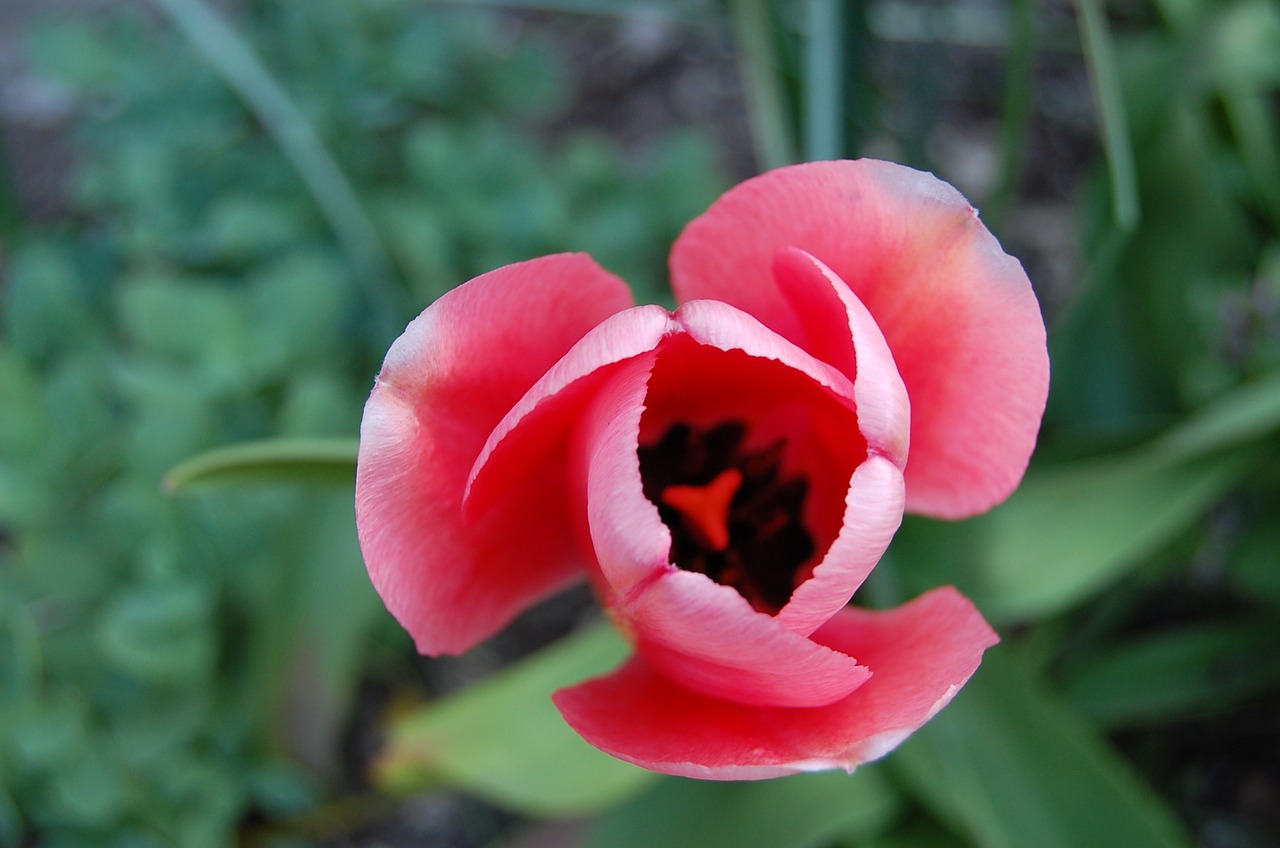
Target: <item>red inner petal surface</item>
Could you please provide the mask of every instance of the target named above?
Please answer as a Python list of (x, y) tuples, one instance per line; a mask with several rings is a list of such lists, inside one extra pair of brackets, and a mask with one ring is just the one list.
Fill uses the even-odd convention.
[(806, 375), (776, 361), (702, 345), (683, 335), (664, 342), (652, 375), (640, 432), (640, 444), (656, 444), (671, 427), (683, 424), (706, 431), (726, 422), (738, 422), (745, 426), (744, 451), (764, 451), (781, 442), (780, 471), (783, 476), (807, 479), (809, 488), (804, 505), (804, 523), (814, 538), (816, 550), (805, 566), (811, 569), (821, 558), (843, 525), (845, 498), (853, 472), (866, 454), (866, 445), (858, 429), (856, 412)]

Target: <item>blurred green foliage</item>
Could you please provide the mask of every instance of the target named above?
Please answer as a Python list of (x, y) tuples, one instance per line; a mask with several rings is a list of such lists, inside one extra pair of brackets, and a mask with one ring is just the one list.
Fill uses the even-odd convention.
[[(391, 308), (397, 326), (451, 286), (501, 264), (561, 250), (584, 250), (635, 285), (639, 301), (667, 300), (662, 269), (671, 239), (724, 187), (705, 136), (675, 131), (638, 165), (607, 138), (549, 131), (571, 102), (570, 73), (531, 16), (393, 0), (242, 3), (230, 33), (241, 67), (218, 65), (180, 33), (187, 0), (157, 0), (158, 17), (126, 5), (100, 17), (52, 22), (29, 34), (29, 60), (75, 98), (80, 158), (61, 223), (38, 227), (0, 214), (8, 241), (0, 360), (0, 843), (74, 846), (267, 843), (339, 796), (339, 740), (360, 681), (410, 650), (371, 591), (360, 563), (343, 464), (369, 382), (390, 339), (377, 310)], [(705, 784), (643, 775), (588, 748), (558, 721), (547, 694), (611, 663), (621, 649), (609, 631), (588, 632), (467, 690), (391, 720), (376, 776), (383, 791), (458, 790), (531, 817), (595, 814), (587, 845), (726, 844), (741, 846), (1157, 848), (1201, 843), (1260, 845), (1277, 836), (1254, 821), (1227, 822), (1233, 843), (1212, 843), (1174, 762), (1158, 755), (1222, 717), (1280, 698), (1273, 655), (1280, 642), (1280, 476), (1275, 475), (1280, 409), (1280, 11), (1269, 0), (1166, 0), (1108, 5), (1080, 0), (1079, 64), (1088, 66), (1105, 138), (1076, 202), (1085, 259), (1080, 281), (1049, 314), (1054, 383), (1039, 456), (1022, 489), (989, 516), (955, 525), (910, 518), (865, 594), (887, 604), (941, 583), (959, 584), (1001, 628), (1005, 640), (953, 704), (888, 760), (854, 775), (808, 775), (762, 784)], [(542, 4), (610, 14), (663, 11), (733, 33), (757, 150), (769, 160), (822, 149), (857, 155), (865, 139), (886, 135), (918, 166), (928, 167), (936, 81), (926, 44), (908, 76), (921, 120), (894, 120), (892, 92), (875, 92), (875, 35), (866, 18), (820, 0), (626, 4), (565, 0)], [(990, 201), (997, 231), (1014, 220), (1023, 170), (1055, 164), (1029, 147), (1037, 58), (1065, 37), (1030, 25), (1032, 3), (1018, 2), (1004, 32), (1005, 90), (997, 105), (1002, 147)], [(251, 107), (246, 56), (284, 93), (374, 228), (353, 242), (309, 167)], [(261, 471), (276, 482), (232, 488), (191, 485), (181, 498), (161, 494), (163, 475), (193, 455), (234, 442), (272, 440), (208, 455), (170, 480), (206, 482)], [(883, 3), (868, 14), (946, 14), (944, 6)], [(387, 286), (369, 278), (368, 253), (386, 258)], [(318, 464), (337, 484), (295, 485)], [(1236, 759), (1257, 755), (1237, 739)]]
[[(160, 478), (177, 463), (210, 447), (261, 437), (352, 437), (365, 395), (389, 339), (374, 320), (368, 288), (295, 166), (222, 79), (166, 22), (126, 4), (99, 17), (51, 21), (29, 33), (28, 59), (76, 99), (79, 166), (68, 182), (70, 213), (59, 225), (23, 228), (7, 256), (0, 372), (0, 844), (64, 846), (229, 845), (247, 822), (294, 817), (332, 795), (341, 736), (362, 674), (407, 647), (368, 585), (356, 543), (349, 485), (313, 488), (278, 484), (166, 498)], [(498, 16), (470, 11), (449, 12), (410, 3), (319, 0), (304, 4), (246, 3), (236, 30), (289, 94), (366, 205), (398, 280), (398, 325), (450, 287), (493, 266), (549, 252), (583, 249), (656, 296), (667, 246), (681, 225), (721, 190), (710, 146), (693, 132), (672, 135), (640, 169), (598, 137), (537, 138), (567, 97), (563, 70), (542, 39), (510, 37)]]

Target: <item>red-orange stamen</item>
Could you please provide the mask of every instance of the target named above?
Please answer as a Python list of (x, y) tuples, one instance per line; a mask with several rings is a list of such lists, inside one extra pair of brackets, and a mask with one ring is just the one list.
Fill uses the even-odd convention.
[(689, 531), (698, 537), (699, 541), (712, 550), (719, 552), (726, 550), (729, 545), (728, 519), (731, 503), (743, 481), (743, 474), (737, 468), (728, 468), (705, 485), (671, 485), (662, 490), (661, 499), (665, 504), (679, 511)]

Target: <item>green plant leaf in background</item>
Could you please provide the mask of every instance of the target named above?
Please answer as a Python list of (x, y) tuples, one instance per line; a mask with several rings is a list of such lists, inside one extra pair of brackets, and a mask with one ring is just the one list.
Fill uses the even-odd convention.
[(1139, 223), (1140, 211), (1132, 145), (1122, 97), (1120, 81), (1111, 34), (1099, 0), (1076, 0), (1076, 8), (1087, 65), (1095, 95), (1097, 114), (1101, 128), (1113, 193), (1113, 214), (1115, 223), (1124, 230), (1133, 230)]
[(1273, 375), (1234, 390), (1156, 439), (1129, 451), (1070, 462), (1033, 471), (1008, 501), (983, 518), (954, 525), (909, 519), (895, 544), (895, 558), (909, 565), (900, 570), (912, 593), (940, 583), (955, 582), (996, 622), (1021, 621), (1059, 613), (1110, 584), (1199, 519), (1210, 506), (1257, 467), (1263, 441), (1280, 428), (1280, 377)]
[(851, 775), (840, 772), (802, 774), (771, 781), (741, 782), (714, 782), (669, 778), (603, 818), (586, 842), (586, 848), (650, 848), (654, 846), (688, 845), (703, 848), (803, 848), (828, 844), (833, 837), (866, 837), (882, 831), (903, 807), (903, 800), (875, 766), (862, 766)]
[(168, 494), (176, 494), (194, 487), (217, 483), (268, 483), (272, 482), (333, 483), (353, 483), (358, 445), (356, 439), (332, 438), (286, 438), (261, 440), (228, 446), (197, 455), (173, 468), (164, 476), (162, 487)]
[(1253, 467), (1257, 453), (1250, 451), (1170, 465), (1161, 464), (1142, 454), (1081, 462), (1030, 477), (1015, 497), (988, 517), (989, 545), (973, 600), (996, 621), (1014, 621), (1054, 614), (1094, 594), (1188, 526)]
[(1280, 685), (1280, 663), (1275, 662), (1275, 646), (1280, 643), (1280, 625), (1273, 621), (1247, 619), (1236, 621), (1177, 627), (1106, 648), (1096, 654), (1083, 657), (1064, 673), (1064, 697), (1085, 715), (1111, 728), (1202, 715), (1233, 705)]
[(615, 759), (587, 744), (566, 724), (550, 699), (554, 691), (615, 667), (627, 653), (627, 645), (610, 625), (599, 623), (475, 685), (391, 722), (387, 744), (374, 766), (374, 782), (382, 790), (407, 793), (440, 783), (475, 794), (500, 806), (536, 816), (563, 816), (598, 811), (633, 795), (655, 779), (656, 775)]
[(1006, 646), (989, 651), (976, 675), (955, 700), (886, 762), (925, 805), (982, 848), (1188, 848), (1191, 844), (1176, 819), (1088, 724), (1047, 693)]

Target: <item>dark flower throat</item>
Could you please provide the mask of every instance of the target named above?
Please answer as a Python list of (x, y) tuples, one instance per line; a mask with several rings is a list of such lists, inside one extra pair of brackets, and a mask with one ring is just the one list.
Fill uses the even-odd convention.
[(801, 518), (809, 484), (805, 477), (782, 477), (779, 464), (786, 444), (782, 440), (751, 453), (744, 449), (746, 426), (733, 420), (703, 431), (679, 422), (668, 429), (657, 443), (638, 448), (644, 495), (659, 508), (659, 515), (672, 533), (672, 562), (682, 569), (704, 573), (720, 584), (732, 586), (758, 610), (775, 615), (791, 597), (799, 570), (817, 549)]

